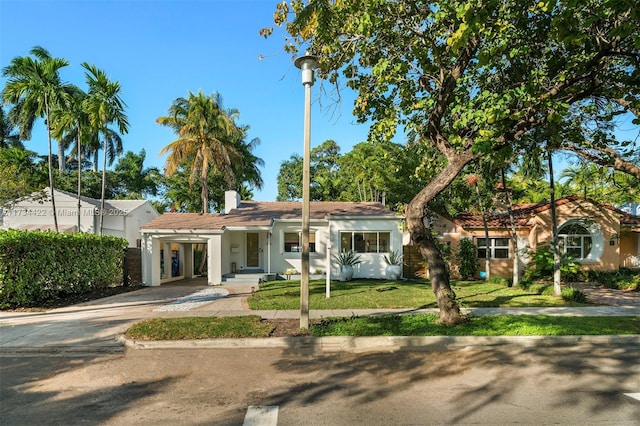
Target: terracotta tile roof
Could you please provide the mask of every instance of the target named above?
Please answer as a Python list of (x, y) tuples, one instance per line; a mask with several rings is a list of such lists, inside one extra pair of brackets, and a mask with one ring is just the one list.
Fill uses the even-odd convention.
[[(529, 220), (536, 215), (550, 209), (551, 203), (548, 201), (537, 203), (526, 203), (514, 205), (512, 209), (516, 227), (525, 227), (530, 226)], [(624, 225), (629, 225), (640, 224), (640, 216), (635, 216), (615, 208), (612, 206), (591, 201), (579, 196), (570, 196), (556, 200), (556, 206), (560, 206), (567, 203), (577, 201), (587, 201), (596, 204), (613, 211), (620, 215), (620, 223)], [(483, 227), (482, 218), (480, 214), (467, 212), (463, 212), (452, 218), (454, 223), (464, 228), (474, 228)], [(494, 211), (487, 216), (487, 221), (488, 227), (492, 228), (511, 227), (508, 211), (506, 209), (503, 211)]]
[[(188, 229), (211, 230), (220, 230), (230, 227), (262, 227), (271, 225), (273, 220), (282, 219), (301, 219), (302, 204), (298, 202), (276, 202), (242, 201), (241, 205), (227, 214), (170, 213), (165, 213), (143, 226), (142, 229), (172, 229), (183, 230)], [(310, 219), (323, 219), (328, 216), (381, 216), (396, 217), (393, 212), (380, 203), (326, 202), (311, 202), (310, 207)]]

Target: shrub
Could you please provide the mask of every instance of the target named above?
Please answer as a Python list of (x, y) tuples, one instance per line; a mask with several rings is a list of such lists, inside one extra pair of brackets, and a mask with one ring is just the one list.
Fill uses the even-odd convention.
[(561, 296), (563, 300), (571, 302), (586, 303), (587, 301), (586, 295), (580, 290), (572, 287), (565, 287), (561, 289)]
[(526, 291), (529, 290), (533, 283), (531, 280), (522, 278), (524, 279), (519, 280), (518, 285), (521, 289)]
[(624, 290), (640, 290), (640, 271), (624, 268), (617, 271), (587, 271), (585, 279), (587, 281), (597, 283), (609, 288)]
[(464, 279), (474, 276), (478, 268), (477, 255), (476, 248), (471, 239), (467, 238), (460, 239), (459, 257), (459, 261), (460, 265), (459, 270), (461, 277)]
[(509, 288), (510, 284), (509, 280), (506, 279), (501, 277), (494, 276), (489, 279), (489, 283), (498, 285), (502, 285)]
[[(531, 260), (528, 264), (523, 277), (528, 280), (549, 279), (553, 278), (553, 271), (554, 257), (550, 246), (540, 246), (535, 252), (531, 254)], [(576, 281), (580, 273), (580, 264), (572, 260), (570, 256), (562, 255), (560, 261), (561, 281)]]
[(25, 306), (38, 306), (48, 300), (73, 294), (80, 294), (104, 288), (117, 283), (122, 283), (123, 274), (124, 248), (128, 245), (125, 239), (109, 236), (100, 236), (89, 234), (69, 234), (49, 232), (8, 230), (0, 232), (0, 309)]

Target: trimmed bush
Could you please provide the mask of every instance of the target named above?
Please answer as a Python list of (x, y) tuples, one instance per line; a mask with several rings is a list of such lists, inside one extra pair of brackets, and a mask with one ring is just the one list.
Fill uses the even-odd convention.
[(121, 238), (110, 236), (100, 236), (89, 234), (69, 234), (50, 232), (9, 230), (0, 232), (0, 309), (20, 307), (39, 306), (45, 301), (69, 295), (86, 293), (122, 283), (123, 272), (124, 250), (128, 242)]

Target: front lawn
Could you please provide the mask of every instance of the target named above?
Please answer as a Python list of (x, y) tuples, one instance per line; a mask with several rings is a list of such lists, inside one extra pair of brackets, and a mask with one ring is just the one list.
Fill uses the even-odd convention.
[[(331, 281), (331, 298), (325, 298), (325, 280), (312, 280), (309, 286), (309, 299), (310, 309), (395, 309), (438, 308), (434, 294), (428, 281), (408, 280), (395, 281), (379, 280), (355, 280), (347, 282)], [(517, 287), (508, 287), (499, 283), (479, 281), (453, 281), (452, 286), (462, 307), (541, 307), (582, 306), (586, 305), (554, 297), (552, 293), (552, 286), (531, 286), (527, 291)], [(248, 298), (250, 308), (256, 310), (292, 310), (300, 308), (300, 282), (296, 280), (274, 281), (262, 284), (256, 293)]]
[(132, 326), (125, 334), (130, 338), (141, 340), (170, 340), (286, 336), (312, 335), (317, 337), (332, 336), (550, 336), (573, 335), (620, 335), (640, 333), (640, 317), (576, 317), (533, 315), (472, 317), (469, 322), (453, 327), (437, 323), (438, 315), (428, 314), (394, 315), (365, 317), (331, 318), (311, 322), (309, 331), (303, 332), (299, 331), (299, 319), (273, 320), (261, 320), (259, 316), (227, 317), (156, 318), (143, 321)]

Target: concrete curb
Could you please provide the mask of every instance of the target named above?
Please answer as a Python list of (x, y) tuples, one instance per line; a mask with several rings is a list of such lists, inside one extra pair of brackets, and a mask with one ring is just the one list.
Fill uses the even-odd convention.
[(50, 356), (79, 357), (101, 355), (121, 354), (124, 353), (125, 347), (121, 341), (116, 341), (114, 344), (98, 346), (87, 345), (69, 346), (50, 346), (28, 347), (0, 347), (0, 357), (13, 356), (40, 356), (45, 355)]
[(605, 347), (640, 349), (640, 335), (599, 335), (589, 336), (585, 335), (567, 336), (393, 336), (347, 337), (334, 336), (326, 337), (288, 337), (184, 340), (176, 341), (147, 341), (130, 339), (121, 334), (118, 339), (128, 348), (141, 350), (150, 349), (238, 349), (279, 348), (307, 352), (350, 352), (355, 353), (377, 351), (419, 350), (426, 351), (442, 351), (468, 349), (483, 349), (498, 348), (502, 349), (536, 347), (569, 347), (580, 344), (590, 344), (600, 348)]

